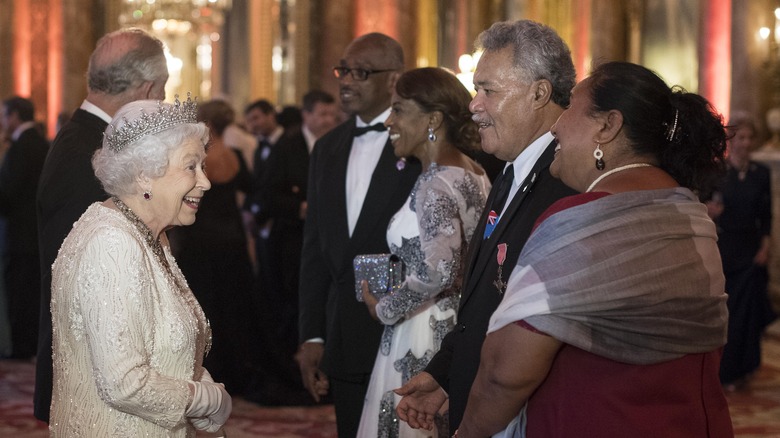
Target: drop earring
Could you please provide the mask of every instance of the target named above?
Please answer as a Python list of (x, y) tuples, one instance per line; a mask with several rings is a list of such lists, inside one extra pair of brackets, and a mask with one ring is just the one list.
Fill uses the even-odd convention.
[(597, 142), (597, 146), (593, 153), (594, 158), (596, 159), (595, 164), (596, 169), (599, 170), (603, 170), (605, 167), (605, 163), (603, 159), (603, 152), (600, 148), (600, 144), (598, 143)]
[(436, 134), (434, 132), (433, 128), (429, 126), (428, 129), (428, 140), (431, 142), (436, 142), (437, 138)]

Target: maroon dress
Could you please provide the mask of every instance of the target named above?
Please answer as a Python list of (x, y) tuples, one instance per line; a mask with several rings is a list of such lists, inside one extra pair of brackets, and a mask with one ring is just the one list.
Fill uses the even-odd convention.
[[(545, 380), (529, 399), (526, 413), (527, 417), (526, 436), (530, 438), (581, 437), (662, 437), (667, 438), (734, 437), (727, 403), (718, 377), (721, 349), (703, 354), (690, 354), (674, 360), (652, 365), (635, 365), (614, 361), (566, 344), (559, 351)], [(565, 198), (552, 205), (538, 220), (537, 225), (556, 212), (606, 196), (607, 192), (581, 194)], [(517, 325), (538, 332), (526, 322), (520, 320)]]

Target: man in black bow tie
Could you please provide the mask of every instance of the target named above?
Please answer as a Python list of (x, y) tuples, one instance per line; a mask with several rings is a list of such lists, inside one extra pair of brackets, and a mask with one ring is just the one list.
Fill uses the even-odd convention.
[(390, 102), (395, 83), (403, 68), (403, 52), (398, 42), (383, 34), (371, 33), (358, 38), (348, 45), (334, 73), (339, 80), (341, 107), (351, 118), (322, 137), (315, 145), (311, 158), (299, 295), (300, 301), (300, 348), (297, 356), (305, 386), (316, 400), (331, 391), (335, 405), (339, 437), (356, 437), (365, 394), (382, 332), (382, 326), (371, 318), (364, 304), (356, 300), (352, 260), (358, 254), (389, 253), (385, 235), (389, 219), (403, 205), (420, 171), (419, 163), (409, 163), (401, 170), (397, 169), (395, 156), (383, 123), (390, 113)]

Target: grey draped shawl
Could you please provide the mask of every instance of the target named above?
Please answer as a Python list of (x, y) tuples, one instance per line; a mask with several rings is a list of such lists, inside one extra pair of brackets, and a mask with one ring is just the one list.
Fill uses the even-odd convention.
[(710, 352), (725, 344), (727, 325), (726, 294), (715, 228), (704, 207), (689, 189), (677, 188), (615, 194), (561, 211), (547, 218), (534, 232), (523, 249), (510, 279), (502, 302), (491, 318), (488, 334), (518, 320), (524, 320), (539, 330), (563, 342), (610, 359), (631, 364), (653, 364), (681, 357), (686, 354)]

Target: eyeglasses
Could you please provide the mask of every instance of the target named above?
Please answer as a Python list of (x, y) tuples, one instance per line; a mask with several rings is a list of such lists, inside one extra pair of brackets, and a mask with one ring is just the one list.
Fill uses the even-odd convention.
[(351, 74), (352, 78), (357, 81), (363, 81), (367, 80), (368, 76), (372, 74), (394, 71), (396, 70), (394, 69), (369, 70), (360, 68), (334, 67), (333, 70), (335, 77), (340, 79), (346, 77), (346, 75)]

